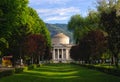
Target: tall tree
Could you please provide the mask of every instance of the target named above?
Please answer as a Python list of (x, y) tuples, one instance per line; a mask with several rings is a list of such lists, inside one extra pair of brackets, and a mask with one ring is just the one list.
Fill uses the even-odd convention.
[(45, 25), (45, 22), (44, 24), (43, 20), (40, 19), (36, 11), (33, 9), (29, 7), (29, 13), (30, 17), (28, 17), (32, 19), (28, 21), (30, 22), (32, 29), (33, 27), (33, 34), (42, 34), (45, 38), (47, 46), (46, 49), (47, 47), (46, 53), (45, 51), (46, 54), (46, 59), (49, 59), (47, 57), (49, 57), (51, 48), (51, 44), (50, 33)]
[[(0, 38), (4, 38), (7, 42), (8, 40), (9, 47), (7, 48), (10, 48), (5, 51), (10, 51), (6, 54), (12, 53), (10, 54), (14, 55), (13, 58), (19, 57), (19, 53), (18, 46), (22, 45), (21, 44), (21, 36), (26, 34), (28, 32), (25, 31), (29, 29), (26, 23), (27, 19), (26, 20), (27, 15), (26, 12), (27, 10), (28, 0), (4, 0), (5, 1), (0, 1), (0, 10), (2, 13), (0, 16), (1, 20), (0, 21)], [(22, 28), (23, 30), (23, 31), (21, 30)], [(23, 34), (24, 32), (25, 34)]]
[(44, 58), (45, 53), (46, 49), (46, 41), (44, 37), (42, 36), (44, 35), (32, 34), (34, 35), (29, 35), (26, 39), (24, 46), (26, 50), (25, 49), (26, 54), (30, 54), (29, 55), (32, 59), (33, 63), (34, 63), (38, 64), (41, 58), (42, 61)]
[[(76, 42), (77, 44), (79, 41), (80, 37), (83, 37), (79, 35), (82, 35), (80, 31), (81, 30), (85, 27), (85, 21), (84, 17), (81, 16), (77, 14), (78, 15), (73, 15), (68, 23), (68, 30), (73, 31), (73, 35)], [(83, 31), (84, 31), (84, 30), (83, 29)]]
[(51, 46), (50, 34), (46, 26), (45, 25), (45, 24), (41, 18), (40, 20), (40, 18), (35, 10), (29, 7), (28, 8), (29, 12), (28, 10), (29, 14), (29, 17), (28, 22), (29, 20), (28, 25), (29, 23), (32, 28), (31, 30), (33, 30), (33, 34), (42, 34), (45, 38), (47, 42), (47, 45), (50, 46)]
[(72, 46), (70, 50), (70, 57), (75, 60), (78, 61), (79, 61), (81, 57), (80, 58), (79, 46), (77, 44), (76, 46)]
[(8, 47), (8, 41), (7, 43), (6, 39), (2, 38), (0, 38), (0, 56), (2, 57), (5, 53), (7, 51), (5, 51)]
[(50, 35), (44, 23), (39, 17), (36, 11), (33, 9), (29, 7), (28, 6), (28, 0), (3, 0), (5, 1), (0, 1), (0, 34), (1, 32), (0, 37), (0, 39), (3, 38), (7, 41), (8, 41), (9, 47), (8, 45), (8, 50), (5, 50), (12, 54), (15, 60), (16, 60), (21, 57), (22, 54), (23, 56), (22, 50), (22, 46), (24, 45), (22, 45), (26, 37), (31, 34), (42, 34), (44, 35), (46, 40), (48, 44), (49, 47), (51, 43), (50, 40)]
[(115, 64), (117, 68), (118, 66), (118, 62), (119, 58), (118, 60), (118, 55), (120, 52), (120, 13), (119, 15), (120, 11), (119, 13), (120, 5), (120, 0), (102, 0), (98, 2), (98, 8), (97, 6), (98, 11), (100, 14), (100, 25), (108, 34), (108, 40), (109, 48), (113, 55), (115, 59)]
[(73, 15), (68, 23), (68, 30), (74, 31), (73, 32), (74, 38), (77, 44), (78, 42), (79, 44), (79, 40), (83, 38), (84, 36), (85, 35), (90, 31), (94, 29), (98, 28), (99, 17), (99, 13), (98, 13), (95, 11), (93, 11), (91, 10), (88, 15), (87, 17), (83, 17), (79, 15)]
[(103, 52), (105, 52), (106, 48), (106, 43), (107, 45), (105, 36), (102, 31), (98, 30), (93, 30), (89, 32), (88, 33), (88, 34), (84, 36), (85, 37), (81, 40), (80, 41), (79, 43), (81, 44), (79, 44), (80, 50), (79, 49), (80, 53), (84, 55), (83, 57), (84, 57), (86, 61), (91, 60), (99, 60), (100, 59)]

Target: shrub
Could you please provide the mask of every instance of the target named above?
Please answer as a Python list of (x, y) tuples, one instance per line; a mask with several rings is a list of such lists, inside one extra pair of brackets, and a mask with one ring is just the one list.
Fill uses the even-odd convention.
[(11, 75), (15, 74), (14, 73), (14, 69), (10, 69), (12, 70), (5, 70), (0, 72), (0, 78), (3, 77)]
[(38, 64), (37, 65), (36, 67), (40, 67), (42, 65)]
[(19, 73), (23, 72), (24, 68), (14, 68), (16, 69), (12, 69), (0, 71), (0, 78), (3, 77), (7, 76), (12, 75), (15, 73)]
[(23, 71), (27, 71), (28, 70), (28, 66), (25, 66)]
[(44, 64), (37, 64), (36, 67), (40, 67)]
[(91, 69), (103, 72), (109, 74), (117, 76), (120, 76), (120, 70), (119, 69), (111, 68), (99, 67), (98, 67), (91, 65), (80, 65), (83, 67), (88, 67), (86, 68)]
[(36, 68), (36, 64), (33, 64), (28, 66), (28, 70), (31, 70)]
[(15, 73), (19, 73), (23, 72), (24, 68), (15, 68)]

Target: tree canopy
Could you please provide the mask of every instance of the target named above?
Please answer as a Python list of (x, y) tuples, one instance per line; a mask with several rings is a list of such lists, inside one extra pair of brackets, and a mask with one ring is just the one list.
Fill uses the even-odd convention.
[[(42, 20), (38, 15), (36, 11), (32, 8), (28, 6), (28, 2), (30, 1), (26, 0), (3, 0), (5, 1), (0, 1), (0, 34), (1, 32), (0, 37), (0, 44), (4, 43), (4, 45), (0, 46), (0, 52), (3, 52), (2, 54), (5, 55), (12, 54), (14, 58), (12, 59), (16, 59), (20, 58), (20, 56), (24, 54), (22, 50), (24, 42), (26, 38), (27, 37), (32, 34), (39, 34), (43, 36), (44, 36), (45, 40), (47, 44), (46, 46), (50, 48), (51, 47), (50, 34), (48, 30), (45, 25), (45, 24)], [(3, 48), (4, 46), (4, 50)], [(4, 52), (5, 51), (5, 54)]]
[[(115, 59), (115, 63), (116, 67), (118, 67), (118, 63), (120, 50), (120, 0), (101, 0), (97, 1), (97, 9), (96, 11), (92, 10), (91, 9), (86, 17), (79, 16), (81, 15), (76, 15), (72, 16), (69, 22), (68, 23), (68, 29), (73, 31), (76, 42), (80, 47), (82, 51), (83, 49), (84, 54), (88, 54), (89, 55), (91, 54), (95, 56), (95, 54), (103, 52), (102, 49), (104, 50), (104, 38), (105, 36), (105, 41), (106, 47), (112, 54)], [(99, 55), (96, 56), (97, 57), (99, 57)], [(107, 49), (106, 52), (108, 51)], [(94, 58), (96, 59), (98, 58)], [(88, 47), (85, 47), (86, 46)], [(85, 50), (87, 51), (84, 51)], [(88, 50), (88, 53), (87, 52)]]
[(108, 45), (109, 45), (108, 47), (112, 53), (115, 58), (115, 63), (118, 68), (118, 55), (120, 52), (120, 11), (119, 13), (120, 7), (120, 0), (103, 0), (99, 2), (98, 3), (98, 12), (100, 12), (100, 25), (108, 34)]

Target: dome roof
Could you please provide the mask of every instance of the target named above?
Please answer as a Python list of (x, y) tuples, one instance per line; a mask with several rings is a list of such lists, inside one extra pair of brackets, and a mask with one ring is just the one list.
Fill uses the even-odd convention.
[(69, 38), (69, 37), (62, 33), (59, 33), (57, 34), (52, 38)]
[(52, 44), (69, 44), (69, 37), (62, 33), (59, 33), (55, 35), (52, 39)]

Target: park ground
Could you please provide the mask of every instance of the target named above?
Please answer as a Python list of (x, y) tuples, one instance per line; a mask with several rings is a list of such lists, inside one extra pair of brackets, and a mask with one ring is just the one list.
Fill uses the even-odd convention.
[(120, 77), (115, 76), (106, 74), (98, 71), (92, 70), (85, 68), (82, 67), (78, 65), (68, 64), (47, 64), (49, 65), (44, 65), (38, 68), (31, 70), (26, 70), (22, 73), (20, 74), (16, 74), (9, 76), (1, 78), (0, 77), (0, 82), (120, 82)]

